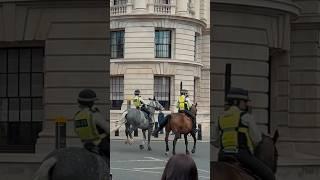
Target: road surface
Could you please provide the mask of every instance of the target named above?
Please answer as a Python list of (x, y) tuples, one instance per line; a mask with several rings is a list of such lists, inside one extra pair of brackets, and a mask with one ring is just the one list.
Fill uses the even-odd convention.
[[(126, 179), (135, 180), (160, 180), (163, 171), (166, 163), (168, 159), (172, 156), (171, 152), (172, 148), (172, 141), (169, 142), (170, 152), (169, 156), (165, 155), (165, 141), (152, 141), (151, 143), (152, 151), (147, 151), (146, 148), (144, 150), (140, 150), (139, 147), (140, 141), (136, 140), (134, 144), (130, 145), (124, 144), (124, 140), (111, 140), (111, 152), (110, 156), (111, 160), (111, 172), (113, 175), (113, 180), (128, 180)], [(210, 155), (209, 146), (209, 142), (197, 142), (197, 149), (196, 153), (191, 155), (195, 161), (197, 165), (199, 177), (199, 180), (206, 180), (210, 179), (209, 166)], [(184, 140), (180, 139), (177, 144), (176, 149), (176, 153), (185, 153), (185, 147)], [(193, 144), (191, 136), (189, 139), (189, 151), (191, 151)]]

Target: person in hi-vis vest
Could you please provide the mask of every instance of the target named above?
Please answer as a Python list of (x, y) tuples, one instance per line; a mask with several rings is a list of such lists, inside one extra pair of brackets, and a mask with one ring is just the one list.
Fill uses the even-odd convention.
[(214, 138), (213, 145), (218, 148), (220, 148), (219, 155), (219, 161), (224, 161), (226, 157), (232, 156), (239, 160), (245, 167), (251, 170), (263, 180), (274, 180), (275, 177), (271, 169), (258, 159), (254, 155), (254, 149), (259, 143), (262, 139), (262, 134), (255, 122), (253, 117), (251, 114), (250, 100), (248, 95), (248, 91), (240, 88), (231, 88), (227, 95), (226, 108), (224, 112), (219, 118), (217, 123), (214, 128)]
[[(183, 89), (181, 90), (180, 91), (180, 95), (176, 104), (176, 108), (178, 109), (178, 113), (184, 113), (191, 118), (193, 125), (193, 132), (196, 133), (196, 118), (190, 111), (191, 105), (192, 107), (192, 102), (190, 100), (187, 96), (188, 91), (184, 89)], [(164, 123), (159, 124), (159, 127), (154, 131), (152, 135), (155, 136), (156, 136), (157, 133), (166, 126), (167, 122), (167, 121), (162, 122)]]
[(89, 89), (83, 89), (79, 94), (78, 101), (80, 110), (75, 114), (74, 119), (74, 127), (75, 132), (81, 140), (85, 148), (89, 150), (93, 150), (97, 147), (100, 154), (104, 156), (108, 157), (110, 152), (109, 147), (109, 139), (108, 132), (109, 128), (106, 119), (102, 115), (97, 107), (94, 107), (94, 104), (97, 99), (95, 92)]
[(152, 121), (152, 119), (151, 114), (146, 107), (147, 105), (143, 99), (140, 95), (140, 90), (138, 89), (134, 91), (134, 96), (133, 100), (132, 100), (135, 107), (140, 110), (145, 112), (146, 114), (147, 112), (148, 119), (150, 124), (154, 123)]

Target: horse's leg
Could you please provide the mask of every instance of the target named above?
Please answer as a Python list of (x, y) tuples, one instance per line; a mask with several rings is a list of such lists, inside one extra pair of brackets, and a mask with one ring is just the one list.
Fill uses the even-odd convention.
[(125, 142), (126, 145), (129, 141), (129, 127), (127, 123), (125, 125), (125, 132), (127, 139)]
[(181, 136), (180, 133), (175, 133), (175, 137), (173, 143), (173, 155), (175, 155), (176, 154), (175, 149), (176, 143), (180, 136)]
[(192, 148), (192, 153), (195, 153), (196, 149), (196, 143), (197, 139), (196, 141), (196, 136), (194, 132), (191, 132), (192, 138), (193, 136), (194, 143), (193, 150)]
[(143, 135), (142, 144), (138, 147), (140, 147), (140, 150), (144, 149), (144, 146), (146, 138), (146, 130), (142, 130)]
[(129, 126), (128, 124), (128, 132), (130, 139), (128, 139), (128, 141), (130, 145), (133, 144), (132, 130), (133, 129), (130, 124)]
[(189, 134), (184, 134), (185, 143), (186, 149), (186, 153), (187, 155), (190, 154), (188, 148), (188, 142), (187, 135)]
[(150, 126), (148, 129), (148, 151), (151, 151), (152, 149), (150, 143), (151, 137), (152, 129)]
[(170, 131), (166, 129), (165, 139), (166, 145), (166, 150), (165, 155), (168, 155), (169, 151), (169, 148), (168, 139)]

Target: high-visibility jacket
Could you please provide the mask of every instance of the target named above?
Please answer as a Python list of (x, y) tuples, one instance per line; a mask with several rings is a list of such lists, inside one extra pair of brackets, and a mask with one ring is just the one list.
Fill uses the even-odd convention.
[(139, 96), (135, 96), (133, 99), (133, 103), (136, 108), (141, 108), (142, 104), (141, 101), (141, 97)]
[(240, 149), (248, 149), (252, 154), (254, 150), (254, 147), (251, 139), (249, 135), (249, 128), (241, 122), (241, 118), (245, 113), (244, 111), (242, 114), (238, 107), (234, 106), (231, 106), (219, 119), (219, 128), (221, 132), (220, 136), (221, 145), (223, 150), (227, 152), (236, 152)]
[(177, 106), (178, 110), (181, 111), (186, 110), (190, 110), (191, 106), (191, 104), (189, 103), (184, 95), (182, 95), (178, 97)]
[(101, 141), (106, 135), (107, 134), (100, 134), (95, 123), (94, 124), (93, 116), (93, 112), (90, 111), (90, 109), (83, 109), (76, 114), (74, 118), (74, 123), (75, 131), (76, 133), (83, 142), (90, 142), (96, 145), (98, 145)]

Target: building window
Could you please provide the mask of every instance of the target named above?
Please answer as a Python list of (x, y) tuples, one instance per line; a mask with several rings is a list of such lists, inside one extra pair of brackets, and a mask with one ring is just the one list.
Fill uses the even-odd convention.
[(123, 5), (127, 4), (127, 0), (114, 0), (114, 5)]
[(111, 76), (110, 81), (110, 95), (111, 105), (111, 109), (116, 110), (120, 110), (123, 102), (124, 96), (124, 77), (122, 76)]
[(170, 82), (170, 77), (160, 76), (155, 76), (154, 79), (154, 94), (155, 98), (159, 101), (166, 110), (169, 110), (170, 108)]
[(156, 30), (155, 33), (155, 57), (158, 58), (171, 58), (171, 30)]
[(170, 4), (170, 0), (155, 0), (155, 4)]
[(115, 59), (116, 58), (123, 58), (124, 56), (124, 30), (120, 30), (122, 31), (111, 31), (111, 58)]
[(38, 133), (40, 132), (42, 127), (43, 113), (43, 66), (44, 48), (1, 48), (0, 51), (0, 152), (12, 152), (33, 153)]
[(194, 61), (198, 61), (197, 60), (199, 56), (199, 51), (200, 47), (199, 49), (200, 41), (200, 34), (199, 33), (195, 33), (194, 48)]

